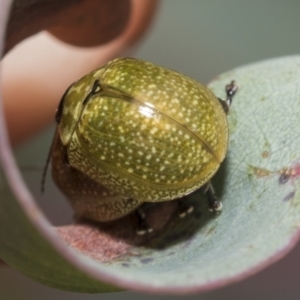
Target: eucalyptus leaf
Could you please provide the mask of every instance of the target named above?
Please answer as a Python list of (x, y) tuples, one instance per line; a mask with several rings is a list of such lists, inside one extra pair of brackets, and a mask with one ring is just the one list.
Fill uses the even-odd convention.
[(133, 233), (133, 217), (129, 216), (109, 226), (103, 226), (93, 223), (76, 223), (56, 228), (51, 226), (27, 194), (16, 202), (3, 178), (0, 182), (0, 258), (29, 276), (51, 286), (72, 291), (87, 292), (104, 292), (116, 290), (111, 286), (155, 293), (185, 294), (216, 288), (249, 276), (277, 260), (290, 250), (298, 240), (300, 221), (299, 174), (300, 141), (299, 130), (300, 100), (300, 55), (266, 61), (238, 68), (219, 76), (209, 86), (218, 97), (225, 98), (224, 86), (232, 80), (236, 80), (239, 90), (233, 100), (228, 117), (230, 136), (227, 158), (212, 181), (217, 195), (223, 204), (223, 211), (219, 216), (208, 212), (204, 195), (200, 192), (190, 195), (188, 201), (196, 207), (194, 211), (188, 218), (178, 219), (174, 203), (167, 203), (149, 210), (150, 220), (155, 230), (154, 234), (146, 238), (137, 238)]

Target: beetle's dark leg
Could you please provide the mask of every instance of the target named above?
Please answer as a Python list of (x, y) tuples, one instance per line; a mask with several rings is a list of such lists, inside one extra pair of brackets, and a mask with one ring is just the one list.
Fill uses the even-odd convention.
[(218, 199), (216, 196), (212, 185), (211, 182), (208, 182), (206, 186), (205, 193), (206, 193), (209, 206), (209, 211), (210, 211), (214, 212), (218, 214), (221, 212), (222, 208), (222, 204)]
[(228, 113), (230, 105), (231, 105), (233, 97), (237, 91), (238, 90), (238, 86), (236, 85), (235, 81), (231, 81), (231, 83), (226, 85), (225, 89), (226, 91), (226, 100), (223, 100), (219, 98), (219, 100), (224, 109), (225, 112)]
[(193, 205), (189, 205), (186, 201), (185, 197), (178, 199), (178, 216), (181, 218), (183, 218), (190, 214), (194, 211), (194, 207)]
[(227, 99), (226, 97), (226, 102), (228, 106), (229, 108), (230, 106), (231, 105), (233, 96), (234, 96), (238, 89), (238, 87), (235, 82), (236, 81), (231, 81), (231, 83), (226, 85), (226, 93)]
[(153, 230), (153, 228), (149, 227), (149, 226), (146, 220), (146, 214), (144, 209), (143, 206), (140, 206), (136, 211), (136, 215), (138, 219), (138, 227), (136, 231), (138, 235), (143, 235), (151, 233)]

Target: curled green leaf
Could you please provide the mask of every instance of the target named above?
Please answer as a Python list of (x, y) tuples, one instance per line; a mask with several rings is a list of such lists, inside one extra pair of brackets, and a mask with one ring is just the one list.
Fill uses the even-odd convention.
[[(137, 237), (132, 226), (134, 219), (132, 215), (107, 226), (89, 222), (72, 224), (55, 228), (50, 225), (24, 188), (23, 183), (12, 170), (14, 165), (7, 163), (3, 166), (18, 199), (13, 197), (3, 177), (0, 183), (1, 192), (0, 207), (0, 258), (12, 266), (43, 283), (66, 290), (85, 292), (102, 292), (114, 290), (113, 285), (125, 289), (155, 293), (185, 294), (216, 288), (244, 278), (260, 270), (286, 254), (298, 240), (300, 221), (300, 200), (299, 196), (300, 152), (299, 124), (300, 106), (299, 82), (300, 74), (300, 56), (294, 56), (265, 61), (235, 69), (219, 76), (209, 86), (218, 97), (224, 97), (226, 84), (232, 80), (237, 82), (239, 90), (233, 101), (228, 118), (230, 133), (228, 156), (213, 181), (217, 195), (223, 203), (223, 211), (218, 217), (208, 212), (205, 197), (200, 193), (189, 196), (189, 201), (195, 205), (195, 210), (190, 217), (181, 219), (176, 215), (176, 206), (172, 201), (153, 208), (149, 213), (149, 219), (155, 230), (149, 237)], [(6, 150), (2, 144), (2, 156)]]

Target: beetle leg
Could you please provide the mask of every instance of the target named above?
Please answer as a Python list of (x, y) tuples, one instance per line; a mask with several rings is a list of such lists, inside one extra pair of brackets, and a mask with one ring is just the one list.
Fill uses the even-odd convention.
[(232, 101), (233, 98), (238, 89), (238, 87), (235, 82), (236, 81), (231, 81), (231, 83), (226, 85), (225, 89), (226, 91), (226, 100), (221, 100), (223, 99), (218, 98), (221, 104), (222, 105), (225, 112), (228, 113), (230, 105), (231, 105)]
[(209, 205), (209, 211), (216, 212), (214, 213), (218, 214), (221, 212), (222, 208), (222, 204), (218, 199), (216, 196), (212, 185), (211, 182), (208, 182), (206, 186), (205, 192), (207, 196), (207, 198)]
[(143, 235), (151, 233), (153, 230), (154, 229), (148, 226), (146, 219), (146, 214), (143, 208), (141, 207), (140, 207), (136, 209), (136, 213), (138, 220), (138, 227), (136, 231), (137, 234), (139, 235)]
[(185, 198), (182, 198), (178, 200), (178, 216), (181, 218), (183, 218), (190, 214), (194, 211), (194, 206), (186, 203)]
[(235, 82), (234, 80), (229, 84), (227, 84), (225, 90), (226, 88), (226, 96), (227, 94), (226, 102), (228, 106), (229, 108), (230, 106), (231, 105), (233, 96), (234, 96), (238, 89), (238, 87)]

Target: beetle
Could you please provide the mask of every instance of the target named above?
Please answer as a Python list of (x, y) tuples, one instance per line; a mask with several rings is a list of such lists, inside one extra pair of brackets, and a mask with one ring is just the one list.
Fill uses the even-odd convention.
[[(136, 210), (140, 223), (138, 234), (144, 234), (152, 230), (146, 222), (141, 204), (181, 199), (205, 185), (210, 208), (216, 212), (220, 210), (221, 206), (215, 195), (210, 181), (224, 159), (227, 151), (228, 137), (227, 112), (237, 88), (234, 81), (226, 86), (227, 99), (224, 101), (219, 99), (205, 86), (187, 76), (142, 60), (131, 58), (118, 58), (88, 74), (71, 85), (64, 94), (57, 110), (56, 117), (57, 126), (48, 161), (51, 159), (53, 180), (69, 200), (77, 216), (100, 222), (104, 222), (119, 219)], [(180, 216), (184, 216), (194, 209), (181, 202)]]

